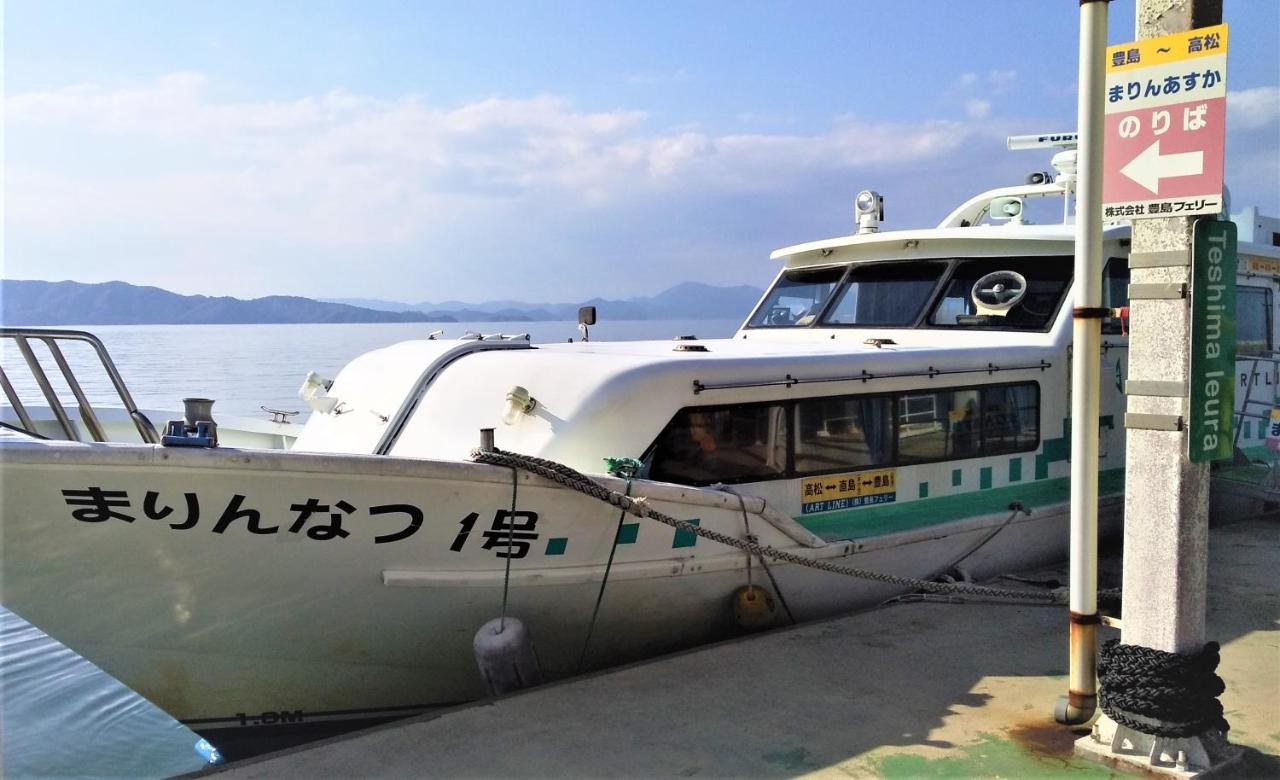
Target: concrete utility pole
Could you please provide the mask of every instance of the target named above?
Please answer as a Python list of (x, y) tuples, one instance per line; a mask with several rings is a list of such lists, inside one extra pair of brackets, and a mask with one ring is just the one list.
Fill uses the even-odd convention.
[[(1206, 641), (1205, 628), (1208, 545), (1209, 464), (1189, 461), (1188, 430), (1185, 422), (1179, 430), (1154, 430), (1149, 426), (1128, 429), (1126, 455), (1122, 643), (1182, 654), (1199, 652)], [(1190, 308), (1186, 299), (1133, 299), (1128, 366), (1128, 414), (1187, 420), (1190, 376)], [(1131, 281), (1134, 285), (1189, 284), (1194, 218), (1141, 218), (1132, 220)], [(1222, 0), (1136, 0), (1136, 39), (1146, 39), (1218, 24), (1222, 22)], [(1077, 743), (1083, 751), (1112, 760), (1125, 758), (1111, 745), (1118, 726), (1103, 715), (1091, 736)], [(1198, 738), (1187, 741), (1179, 770), (1207, 768), (1210, 762)], [(1160, 759), (1162, 747), (1153, 736), (1147, 744), (1131, 744), (1128, 759), (1149, 766)]]
[[(1188, 653), (1200, 650), (1205, 641), (1209, 465), (1191, 463), (1188, 457), (1188, 432), (1185, 425), (1181, 431), (1129, 430), (1127, 436), (1124, 569), (1123, 589), (1125, 600), (1122, 641), (1171, 652)], [(1133, 301), (1129, 362), (1129, 382), (1147, 380), (1189, 384), (1190, 309), (1185, 299)], [(1190, 283), (1189, 268), (1194, 218), (1157, 218), (1132, 220), (1131, 283)], [(1222, 0), (1137, 0), (1136, 39), (1150, 38), (1222, 23)], [(1129, 394), (1128, 412), (1187, 416), (1186, 397), (1159, 397)], [(1144, 267), (1145, 263), (1172, 257), (1187, 258), (1186, 264)]]

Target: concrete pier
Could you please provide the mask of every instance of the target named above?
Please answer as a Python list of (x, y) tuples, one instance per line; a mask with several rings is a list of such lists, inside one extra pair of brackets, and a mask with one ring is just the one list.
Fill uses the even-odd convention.
[[(1083, 732), (1054, 724), (1050, 708), (1065, 685), (1067, 664), (1063, 608), (929, 601), (906, 601), (837, 619), (757, 635), (407, 721), (213, 770), (228, 778), (482, 776), (649, 777), (843, 775), (896, 777), (947, 776), (1111, 776), (1116, 770), (1072, 756), (1073, 743)], [(1280, 555), (1280, 520), (1252, 519), (1212, 530), (1207, 636), (1223, 644), (1224, 702), (1233, 742), (1255, 749), (1234, 776), (1280, 776)], [(1119, 585), (1119, 553), (1115, 549), (1102, 560), (1101, 587)], [(1066, 565), (1027, 576), (1066, 581)], [(1102, 639), (1117, 635), (1104, 627)]]

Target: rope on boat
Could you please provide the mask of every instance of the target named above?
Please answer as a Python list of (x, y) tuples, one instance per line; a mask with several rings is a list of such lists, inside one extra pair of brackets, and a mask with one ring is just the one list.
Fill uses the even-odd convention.
[(1220, 657), (1218, 642), (1208, 642), (1199, 652), (1183, 655), (1137, 645), (1120, 644), (1116, 638), (1103, 644), (1099, 658), (1100, 705), (1104, 713), (1117, 723), (1144, 734), (1169, 738), (1191, 737), (1213, 729), (1225, 734), (1229, 729), (1221, 703), (1217, 698), (1226, 688), (1216, 672)]
[(512, 557), (509, 554), (512, 548), (515, 520), (517, 507), (518, 485), (519, 480), (517, 468), (512, 465), (512, 485), (511, 508), (508, 520), (508, 532), (507, 547), (508, 553), (505, 566), (502, 601), (498, 633), (502, 633), (505, 629), (505, 620), (507, 612)]
[[(539, 476), (640, 517), (654, 520), (690, 534), (753, 554), (779, 561), (828, 572), (931, 593), (968, 595), (976, 597), (1064, 605), (1068, 603), (1068, 593), (1064, 591), (1045, 592), (999, 588), (962, 582), (944, 583), (878, 572), (810, 558), (753, 541), (736, 538), (665, 514), (649, 506), (646, 497), (632, 497), (607, 488), (568, 466), (551, 460), (495, 449), (490, 450), (474, 449), (470, 455), (477, 462), (517, 469)], [(1114, 591), (1105, 591), (1098, 595), (1110, 594)]]
[[(769, 579), (776, 595), (791, 624), (796, 625), (797, 621), (789, 606), (783, 593), (766, 560), (763, 556), (757, 556), (760, 561), (761, 565)], [(744, 537), (748, 542), (757, 543), (759, 538), (750, 533), (749, 516), (745, 503), (745, 497), (737, 493), (739, 500), (744, 522)], [(753, 556), (748, 552), (748, 586), (751, 587), (751, 561)]]
[[(618, 545), (623, 523), (627, 514), (626, 510), (620, 510), (617, 524), (611, 547), (593, 611), (578, 663), (578, 672), (581, 673), (584, 667), (590, 643), (598, 617), (603, 598)], [(630, 495), (632, 481), (628, 477), (625, 495)]]

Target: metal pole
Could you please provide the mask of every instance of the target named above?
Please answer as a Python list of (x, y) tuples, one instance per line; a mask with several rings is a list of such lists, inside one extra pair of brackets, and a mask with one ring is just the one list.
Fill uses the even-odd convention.
[(51, 410), (69, 441), (80, 441), (79, 435), (60, 402), (58, 396), (26, 338), (22, 336), (16, 336), (14, 340), (32, 375), (45, 398)]
[(1065, 700), (1059, 700), (1054, 717), (1062, 724), (1079, 725), (1093, 717), (1097, 703), (1096, 651), (1097, 609), (1097, 547), (1099, 382), (1101, 357), (1102, 251), (1101, 202), (1105, 56), (1109, 0), (1082, 0), (1080, 7), (1078, 125), (1079, 134), (1075, 242), (1073, 337), (1071, 407), (1071, 454), (1069, 644), (1069, 690)]
[(41, 339), (53, 357), (61, 372), (67, 385), (77, 400), (81, 421), (88, 429), (93, 439), (98, 442), (106, 442), (108, 439), (89, 401), (83, 391), (64, 355), (58, 346), (56, 338)]
[[(1180, 420), (1175, 431), (1127, 426), (1123, 566), (1124, 611), (1121, 642), (1182, 655), (1198, 651), (1204, 646), (1207, 585), (1209, 478), (1208, 464), (1190, 461), (1188, 428), (1189, 398), (1128, 393), (1126, 400), (1127, 415), (1151, 415)], [(1186, 778), (1233, 759), (1232, 747), (1216, 731), (1173, 741), (1118, 724), (1104, 714), (1094, 726), (1093, 733), (1077, 742), (1076, 750), (1121, 767), (1129, 765), (1166, 772), (1175, 767)], [(1162, 382), (1190, 388), (1191, 310), (1186, 299), (1134, 299), (1127, 375), (1130, 383)], [(1141, 40), (1219, 24), (1222, 20), (1222, 0), (1136, 0), (1136, 38)], [(1131, 254), (1159, 253), (1192, 257), (1194, 218), (1181, 217), (1140, 218), (1132, 221)], [(1190, 265), (1132, 268), (1133, 284), (1193, 285)]]
[(19, 396), (0, 365), (0, 386), (24, 429), (31, 433), (38, 433)]

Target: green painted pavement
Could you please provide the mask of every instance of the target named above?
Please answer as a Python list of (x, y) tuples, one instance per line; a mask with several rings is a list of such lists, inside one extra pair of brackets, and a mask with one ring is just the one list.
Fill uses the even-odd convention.
[(1111, 778), (1119, 775), (1108, 767), (1087, 760), (1033, 753), (1007, 737), (984, 733), (977, 744), (948, 751), (946, 757), (932, 758), (914, 752), (871, 758), (875, 774), (885, 778), (962, 778), (983, 777), (1016, 778), (1072, 776), (1086, 778)]
[[(866, 507), (795, 517), (797, 521), (813, 533), (829, 538), (855, 538), (876, 536), (945, 523), (980, 515), (1006, 511), (1013, 500), (1021, 501), (1028, 509), (1068, 502), (1070, 483), (1069, 476), (928, 499)], [(1099, 497), (1123, 492), (1124, 468), (1117, 468), (1099, 472)]]

